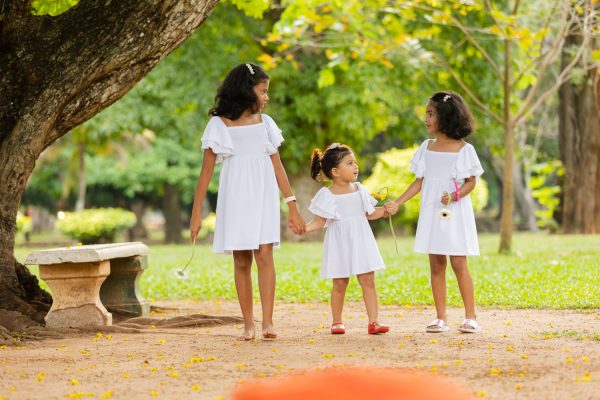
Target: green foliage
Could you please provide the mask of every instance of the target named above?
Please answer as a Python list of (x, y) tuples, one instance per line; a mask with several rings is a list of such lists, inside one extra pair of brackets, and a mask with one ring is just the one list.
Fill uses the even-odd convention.
[(537, 164), (532, 167), (532, 176), (529, 182), (529, 186), (532, 191), (532, 196), (545, 208), (534, 212), (537, 218), (536, 223), (540, 228), (554, 230), (558, 229), (558, 222), (553, 218), (560, 204), (559, 198), (561, 189), (557, 182), (558, 178), (564, 175), (564, 168), (560, 160), (552, 160), (554, 161), (545, 162)]
[(34, 15), (45, 15), (56, 16), (65, 12), (76, 5), (81, 1), (79, 0), (33, 0), (31, 3), (31, 13)]
[(117, 208), (101, 208), (97, 209), (89, 209), (78, 212), (70, 212), (64, 213), (64, 218), (58, 220), (56, 224), (57, 229), (62, 233), (85, 244), (108, 243), (114, 241), (115, 234), (132, 227), (136, 223), (136, 218), (135, 214), (129, 211)]
[(216, 224), (216, 213), (212, 212), (207, 215), (202, 221), (202, 225), (201, 229), (198, 233), (198, 237), (199, 239), (203, 239), (207, 238), (209, 234), (214, 233), (215, 228)]
[[(396, 198), (414, 181), (415, 177), (410, 168), (410, 162), (418, 146), (404, 149), (392, 149), (380, 154), (371, 175), (362, 183), (372, 192), (377, 192), (384, 187), (388, 187), (391, 198)], [(402, 206), (399, 210), (394, 219), (403, 225), (410, 227), (414, 227), (418, 220), (420, 204), (419, 205), (420, 193)], [(488, 190), (486, 181), (480, 177), (474, 190), (469, 194), (473, 205), (474, 211), (480, 211), (487, 205), (488, 199)]]
[(251, 17), (258, 18), (262, 18), (265, 11), (269, 8), (271, 1), (269, 0), (228, 0), (240, 10), (241, 10), (247, 15)]
[(25, 215), (18, 211), (17, 215), (16, 224), (16, 228), (17, 232), (21, 232), (26, 233), (31, 231), (32, 225), (31, 217)]

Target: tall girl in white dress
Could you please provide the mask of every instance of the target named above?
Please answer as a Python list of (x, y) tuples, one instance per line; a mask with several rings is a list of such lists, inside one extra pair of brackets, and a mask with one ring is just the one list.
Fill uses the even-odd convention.
[(240, 340), (252, 340), (255, 336), (251, 268), (254, 257), (258, 268), (258, 279), (262, 310), (262, 337), (274, 339), (277, 335), (273, 327), (273, 316), (275, 285), (275, 273), (272, 248), (280, 246), (280, 207), (278, 187), (283, 194), (289, 207), (289, 226), (297, 234), (304, 234), (305, 224), (298, 211), (285, 170), (279, 157), (278, 148), (283, 141), (281, 131), (271, 117), (261, 113), (268, 101), (269, 76), (259, 66), (252, 64), (241, 64), (230, 71), (218, 91), (214, 107), (208, 112), (211, 116), (201, 141), (204, 154), (202, 167), (196, 188), (190, 224), (191, 240), (195, 239), (201, 227), (201, 209), (216, 163), (222, 163), (219, 182), (213, 252), (233, 255), (235, 285), (245, 326)]
[(474, 189), (477, 177), (484, 172), (473, 146), (462, 140), (473, 131), (473, 121), (468, 106), (458, 94), (451, 92), (438, 92), (431, 97), (427, 105), (425, 123), (430, 134), (434, 135), (436, 140), (425, 140), (415, 154), (410, 164), (411, 170), (415, 173), (416, 179), (396, 201), (385, 209), (394, 214), (398, 207), (421, 191), (420, 211), (414, 247), (415, 252), (429, 254), (432, 289), (437, 316), (426, 328), (427, 332), (444, 332), (448, 330), (446, 314), (446, 279), (445, 274), (448, 256), (457, 279), (465, 310), (465, 319), (459, 327), (460, 331), (468, 333), (478, 332), (480, 327), (476, 320), (473, 283), (468, 269), (466, 256), (480, 255), (474, 215), (469, 193)]
[(351, 149), (345, 145), (333, 144), (322, 153), (318, 148), (314, 150), (312, 156), (312, 179), (324, 176), (332, 181), (330, 188), (324, 187), (312, 198), (309, 209), (316, 217), (305, 226), (308, 233), (326, 227), (321, 277), (333, 279), (331, 302), (333, 322), (331, 328), (331, 334), (345, 334), (345, 327), (342, 321), (342, 314), (345, 292), (351, 276), (356, 275), (361, 286), (369, 320), (368, 334), (378, 334), (388, 332), (389, 327), (378, 322), (378, 303), (373, 272), (385, 268), (384, 264), (368, 221), (383, 217), (385, 213), (384, 207), (373, 207), (377, 202), (361, 184), (356, 181), (358, 174), (358, 165)]

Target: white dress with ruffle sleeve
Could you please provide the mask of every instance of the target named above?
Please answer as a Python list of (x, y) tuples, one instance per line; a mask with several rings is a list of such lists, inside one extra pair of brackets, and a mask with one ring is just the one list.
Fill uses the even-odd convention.
[(374, 206), (377, 202), (361, 184), (357, 182), (355, 192), (338, 195), (334, 194), (326, 187), (320, 189), (311, 201), (309, 211), (318, 216), (327, 219), (321, 275), (322, 278), (345, 278), (378, 270), (385, 268), (372, 231), (366, 216), (371, 214), (375, 211)]
[(277, 153), (279, 146), (284, 140), (280, 130), (272, 118), (265, 114), (261, 114), (262, 122), (254, 125), (236, 126), (227, 127), (220, 117), (214, 116), (209, 120), (202, 139), (202, 149), (211, 148), (217, 156), (217, 163), (222, 163), (220, 172), (213, 249), (215, 253), (232, 254), (232, 250), (251, 250), (258, 249), (260, 244), (273, 243), (275, 248), (280, 246), (280, 208), (279, 191), (270, 155)]
[(410, 163), (410, 168), (417, 178), (423, 178), (420, 203), (420, 211), (414, 247), (414, 251), (419, 253), (449, 255), (468, 256), (479, 255), (479, 250), (475, 220), (472, 204), (469, 195), (463, 197), (457, 202), (453, 202), (447, 207), (451, 214), (448, 219), (440, 219), (440, 212), (445, 206), (440, 202), (444, 192), (451, 193), (455, 191), (454, 180), (458, 183), (459, 187), (464, 183), (464, 179), (472, 176), (479, 177), (484, 171), (473, 146), (467, 142), (458, 152), (440, 152), (432, 151), (427, 148), (429, 140), (425, 140), (414, 155)]

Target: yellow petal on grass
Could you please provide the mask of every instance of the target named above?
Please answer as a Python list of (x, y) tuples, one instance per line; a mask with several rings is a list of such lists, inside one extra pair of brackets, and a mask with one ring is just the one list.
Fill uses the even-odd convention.
[(153, 391), (150, 392), (150, 396), (155, 397), (157, 397), (159, 395), (158, 391), (153, 390)]
[(582, 356), (582, 361), (585, 362), (590, 362), (590, 358), (586, 356), (584, 356), (583, 358)]
[(335, 355), (333, 354), (324, 353), (322, 356), (323, 358), (330, 359), (335, 357)]
[(438, 340), (434, 339), (432, 339), (431, 338), (430, 343), (435, 344), (439, 343), (438, 342)]
[(130, 377), (129, 373), (125, 373), (121, 375), (123, 376), (122, 377), (126, 379), (129, 379)]
[(515, 388), (518, 392), (522, 387), (523, 386), (519, 383), (518, 382), (515, 386)]
[(178, 378), (179, 376), (180, 375), (176, 372), (173, 372), (167, 375), (170, 377), (173, 378)]
[(490, 375), (494, 376), (495, 375), (499, 375), (503, 372), (499, 369), (497, 369), (493, 368), (489, 370)]
[(161, 339), (157, 341), (157, 344), (162, 345), (163, 345), (167, 342), (166, 341), (165, 339)]
[(246, 364), (242, 363), (240, 363), (236, 365), (236, 368), (242, 370), (246, 368)]
[(462, 359), (458, 359), (454, 361), (454, 365), (458, 366), (459, 365), (463, 363), (463, 360)]
[(105, 399), (112, 398), (113, 394), (113, 392), (109, 390), (110, 391), (105, 392), (99, 397)]
[(567, 362), (565, 363), (573, 363), (573, 358), (571, 357), (567, 357), (565, 361)]
[(523, 359), (527, 359), (528, 357), (528, 355), (526, 354), (522, 354), (519, 356)]
[(70, 382), (70, 383), (72, 386), (76, 386), (79, 385), (79, 381), (75, 379), (71, 379)]
[(199, 385), (193, 385), (191, 388), (192, 391), (201, 391), (202, 389), (203, 388)]
[(312, 344), (316, 342), (316, 340), (314, 339), (310, 339), (309, 338), (308, 343)]
[(475, 393), (476, 397), (483, 398), (487, 397), (488, 395), (489, 394), (485, 391), (482, 390)]
[(514, 351), (514, 348), (511, 346), (507, 346), (506, 349), (506, 351)]
[(512, 321), (508, 320), (503, 323), (508, 326), (512, 325)]

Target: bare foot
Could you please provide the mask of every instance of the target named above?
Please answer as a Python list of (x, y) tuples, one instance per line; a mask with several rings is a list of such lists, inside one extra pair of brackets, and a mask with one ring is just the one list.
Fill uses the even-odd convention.
[(263, 326), (262, 330), (262, 334), (265, 339), (273, 339), (277, 338), (277, 334), (274, 330), (273, 326), (271, 325), (267, 326)]
[(252, 326), (244, 327), (242, 334), (238, 338), (239, 341), (249, 341), (255, 339), (255, 327), (253, 324)]

